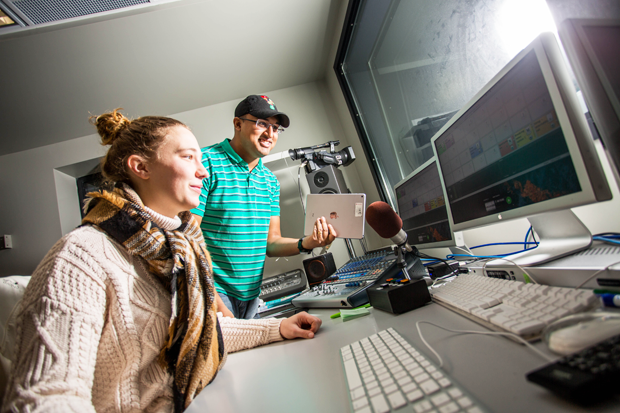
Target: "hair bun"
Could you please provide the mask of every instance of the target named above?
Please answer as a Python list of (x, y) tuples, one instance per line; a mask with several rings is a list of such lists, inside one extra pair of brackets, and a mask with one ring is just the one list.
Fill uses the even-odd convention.
[(119, 112), (123, 108), (116, 108), (114, 111), (91, 117), (91, 121), (96, 127), (99, 135), (101, 136), (103, 145), (112, 145), (115, 140), (120, 136), (121, 132), (129, 126), (132, 121)]

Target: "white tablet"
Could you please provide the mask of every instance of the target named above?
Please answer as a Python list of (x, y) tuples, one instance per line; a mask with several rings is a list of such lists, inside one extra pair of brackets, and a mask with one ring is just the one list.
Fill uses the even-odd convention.
[(307, 236), (312, 234), (315, 221), (321, 217), (325, 217), (327, 223), (332, 225), (336, 231), (338, 238), (344, 238), (361, 239), (364, 235), (364, 230), (366, 203), (366, 194), (308, 194), (306, 200), (306, 209), (304, 233)]

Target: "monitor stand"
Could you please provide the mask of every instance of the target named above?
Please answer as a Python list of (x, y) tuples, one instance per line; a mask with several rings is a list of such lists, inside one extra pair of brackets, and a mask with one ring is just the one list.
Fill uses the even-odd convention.
[[(520, 266), (527, 267), (545, 263), (586, 249), (592, 245), (592, 236), (588, 229), (570, 209), (548, 212), (527, 217), (539, 238), (539, 245), (531, 250), (509, 256), (508, 259)], [(500, 259), (489, 261), (487, 267), (505, 266), (506, 262)]]
[(465, 243), (463, 233), (459, 231), (453, 233), (454, 239), (457, 245), (449, 247), (452, 254), (454, 254), (454, 260), (459, 261), (468, 261), (472, 260), (474, 255)]

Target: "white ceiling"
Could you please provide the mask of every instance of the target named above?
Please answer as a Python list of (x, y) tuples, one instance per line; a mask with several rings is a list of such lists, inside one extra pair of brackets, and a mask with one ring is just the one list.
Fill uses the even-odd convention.
[(91, 134), (93, 130), (87, 121), (87, 116), (122, 106), (133, 116), (151, 114), (168, 115), (244, 97), (249, 94), (266, 92), (322, 79), (333, 64), (327, 60), (334, 36), (340, 33), (339, 11), (346, 0), (181, 0), (176, 2), (27, 29), (0, 35), (0, 156)]

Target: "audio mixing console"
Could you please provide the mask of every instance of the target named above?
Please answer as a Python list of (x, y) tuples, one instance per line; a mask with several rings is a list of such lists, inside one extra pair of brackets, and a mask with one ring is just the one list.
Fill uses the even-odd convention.
[(261, 285), (261, 291), (259, 298), (265, 302), (267, 302), (303, 291), (307, 287), (307, 282), (305, 274), (301, 269), (296, 269), (288, 272), (264, 279)]
[[(303, 293), (292, 301), (294, 306), (308, 308), (353, 308), (369, 302), (366, 290), (377, 282), (392, 277), (397, 277), (401, 271), (397, 265), (395, 254), (389, 250), (383, 250), (376, 252), (372, 252), (360, 257), (353, 258), (337, 270), (335, 274), (329, 277), (320, 284)], [(413, 276), (420, 277), (424, 275), (424, 269), (418, 257), (407, 253), (407, 264), (409, 273)]]

